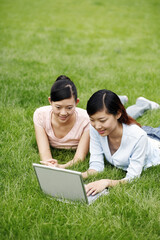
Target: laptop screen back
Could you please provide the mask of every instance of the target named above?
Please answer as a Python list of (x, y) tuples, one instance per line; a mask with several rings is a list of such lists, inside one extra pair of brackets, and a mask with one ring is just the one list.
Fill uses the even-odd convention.
[(75, 201), (75, 200), (88, 202), (85, 192), (82, 177), (80, 172), (77, 172), (69, 170), (64, 169), (54, 168), (38, 164), (33, 164), (40, 186), (43, 192), (57, 198), (62, 199), (66, 199)]

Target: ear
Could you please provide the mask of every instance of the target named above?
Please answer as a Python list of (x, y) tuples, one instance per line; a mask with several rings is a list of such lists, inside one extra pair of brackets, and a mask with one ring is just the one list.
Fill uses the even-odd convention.
[(51, 98), (49, 97), (48, 96), (48, 100), (51, 105)]
[(79, 102), (79, 98), (77, 98), (76, 106)]
[(122, 114), (119, 110), (116, 116), (117, 121), (121, 116)]

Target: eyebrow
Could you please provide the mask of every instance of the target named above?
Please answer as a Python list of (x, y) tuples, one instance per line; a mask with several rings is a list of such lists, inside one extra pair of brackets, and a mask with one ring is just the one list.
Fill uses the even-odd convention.
[[(108, 118), (106, 117), (102, 117), (98, 118), (98, 120), (104, 120)], [(93, 119), (91, 116), (90, 119)]]
[(99, 120), (104, 120), (108, 118), (104, 117), (103, 118), (99, 118)]
[[(70, 107), (71, 106), (72, 107), (74, 105), (67, 105), (64, 107)], [(56, 106), (60, 106), (61, 107), (63, 105), (55, 104)]]

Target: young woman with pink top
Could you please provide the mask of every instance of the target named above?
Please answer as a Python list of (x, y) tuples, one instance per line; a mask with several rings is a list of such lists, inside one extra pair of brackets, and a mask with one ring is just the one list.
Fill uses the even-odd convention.
[[(89, 118), (86, 110), (76, 107), (79, 101), (77, 97), (77, 92), (76, 88), (74, 84), (67, 76), (62, 75), (57, 78), (51, 89), (49, 100), (50, 105), (38, 108), (34, 113), (33, 117), (36, 137), (38, 147), (42, 164), (49, 166), (54, 166), (62, 168), (70, 167), (73, 164), (84, 160), (89, 149)], [(51, 153), (50, 146), (54, 148), (65, 149), (76, 149), (76, 151), (73, 159), (65, 164), (59, 164), (58, 162)]]

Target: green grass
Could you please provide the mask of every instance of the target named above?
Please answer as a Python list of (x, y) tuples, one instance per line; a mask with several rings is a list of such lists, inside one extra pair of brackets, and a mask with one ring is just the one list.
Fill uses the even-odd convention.
[[(1, 133), (0, 142), (0, 166), (1, 172), (0, 176), (1, 184), (0, 207), (1, 211), (0, 232), (0, 239), (83, 239), (87, 240), (98, 239), (135, 240), (160, 239), (160, 166), (150, 168), (143, 173), (140, 179), (133, 181), (132, 183), (110, 189), (110, 194), (99, 199), (89, 207), (83, 204), (67, 204), (59, 202), (43, 194), (40, 190), (32, 166), (32, 162), (39, 162), (39, 156), (35, 138), (32, 117), (36, 108), (47, 104), (51, 85), (58, 75), (66, 74), (76, 83), (80, 100), (79, 106), (85, 108), (87, 100), (94, 91), (104, 88), (112, 90), (119, 94), (126, 94), (129, 98), (128, 105), (134, 104), (137, 97), (143, 96), (160, 103), (160, 14), (160, 0), (83, 0), (79, 1), (73, 0), (14, 0), (0, 0), (0, 124)], [(124, 172), (107, 164), (104, 172), (94, 176), (90, 176), (86, 182), (102, 178), (108, 178), (119, 179), (125, 176)], [(147, 112), (138, 121), (143, 125), (150, 125), (156, 127), (160, 125), (160, 110)], [(73, 157), (74, 151), (53, 150), (53, 154), (60, 162), (67, 161)], [(86, 161), (71, 168), (82, 172), (88, 168), (89, 154)]]

